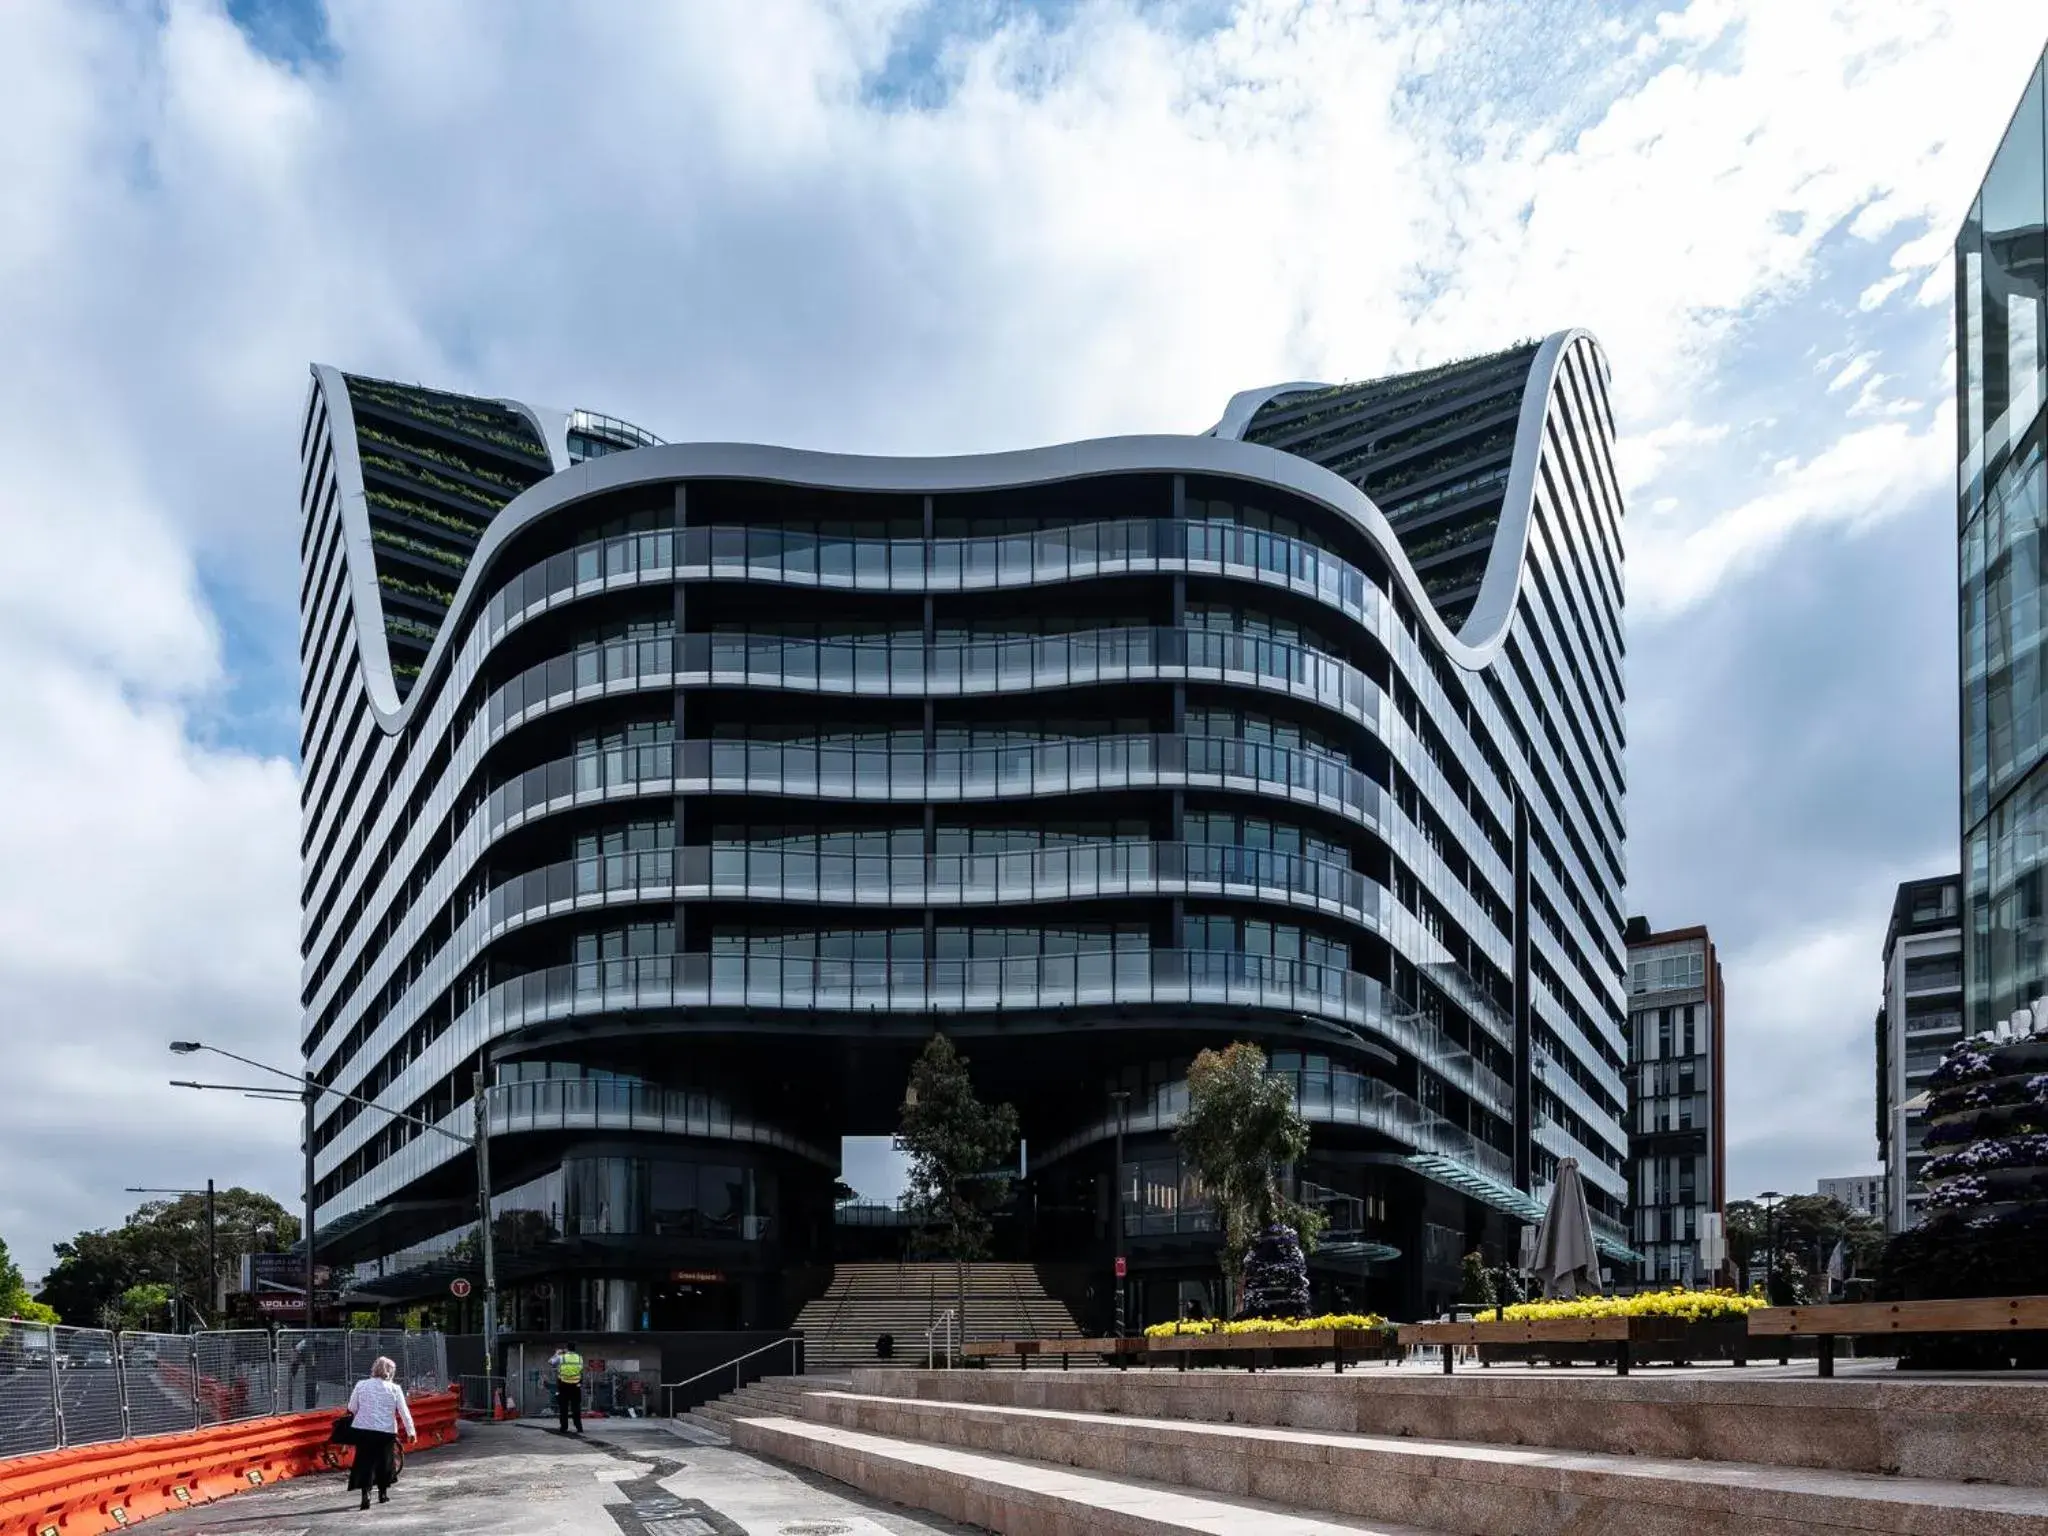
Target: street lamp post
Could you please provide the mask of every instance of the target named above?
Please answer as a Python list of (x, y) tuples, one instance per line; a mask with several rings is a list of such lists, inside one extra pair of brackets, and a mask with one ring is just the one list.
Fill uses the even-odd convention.
[(1123, 1338), (1126, 1326), (1126, 1279), (1122, 1271), (1126, 1261), (1125, 1248), (1126, 1235), (1124, 1217), (1124, 1140), (1130, 1091), (1118, 1089), (1110, 1092), (1116, 1114), (1113, 1184), (1113, 1221), (1114, 1257), (1118, 1268), (1115, 1274), (1115, 1337)]
[(1776, 1253), (1775, 1220), (1775, 1204), (1781, 1197), (1777, 1191), (1761, 1191), (1758, 1197), (1763, 1206), (1766, 1226), (1766, 1259), (1764, 1284), (1767, 1301), (1772, 1299)]
[(217, 1262), (217, 1237), (215, 1191), (215, 1181), (210, 1177), (203, 1192), (197, 1189), (143, 1187), (133, 1186), (125, 1187), (124, 1192), (187, 1195), (204, 1194), (207, 1231), (207, 1261), (208, 1283), (206, 1299), (206, 1314), (210, 1324), (218, 1321), (219, 1299), (219, 1278)]
[(295, 1073), (198, 1041), (172, 1041), (169, 1049), (180, 1056), (207, 1052), (296, 1083), (297, 1091), (174, 1080), (172, 1086), (237, 1091), (257, 1097), (300, 1099), (304, 1107), (304, 1165), (305, 1317), (308, 1330), (314, 1326), (315, 1286), (314, 1109), (321, 1094), (328, 1094), (444, 1137), (476, 1152), (480, 1241), (485, 1283), (483, 1327), (487, 1377), (495, 1372), (497, 1323), (496, 1269), (491, 1204), (486, 1085), (481, 1066), (476, 1078), (473, 1135), (467, 1136), (425, 1118), (390, 1108), (370, 1099), (319, 1083), (310, 1073)]

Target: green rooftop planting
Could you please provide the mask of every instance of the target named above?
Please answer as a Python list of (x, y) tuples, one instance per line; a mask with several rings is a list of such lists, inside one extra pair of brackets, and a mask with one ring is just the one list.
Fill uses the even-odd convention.
[(1363, 489), (1376, 498), (1388, 495), (1403, 486), (1419, 483), (1436, 474), (1494, 453), (1511, 450), (1513, 437), (1512, 422), (1492, 432), (1475, 444), (1460, 448), (1448, 448), (1444, 451), (1376, 474), (1370, 470), (1370, 456), (1354, 472), (1338, 471), (1350, 479), (1355, 474)]
[(493, 513), (502, 508), (508, 499), (497, 492), (463, 484), (419, 466), (405, 464), (376, 453), (367, 453), (362, 456), (364, 465), (413, 485), (423, 485), (486, 507)]
[(1491, 537), (1497, 525), (1497, 518), (1490, 518), (1478, 523), (1468, 523), (1405, 548), (1411, 562), (1419, 562), (1459, 546), (1469, 544), (1477, 548), (1490, 548)]
[(468, 561), (465, 555), (383, 528), (373, 528), (371, 536), (375, 542), (438, 562), (458, 572), (466, 570)]
[(473, 538), (480, 538), (484, 527), (411, 498), (397, 495), (381, 488), (366, 487), (366, 498), (371, 505), (390, 512), (431, 522)]
[(452, 603), (454, 592), (422, 582), (415, 582), (380, 571), (378, 579), (380, 585), (390, 591), (437, 603), (444, 607)]
[(351, 376), (347, 382), (352, 399), (496, 445), (528, 458), (546, 460), (545, 449), (529, 429), (523, 432), (508, 431), (506, 425), (520, 420), (510, 412), (487, 412), (479, 408), (455, 405), (460, 397), (411, 390)]
[[(437, 463), (504, 488), (511, 496), (535, 482), (531, 479), (522, 480), (488, 465), (472, 461), (437, 447), (400, 439), (372, 426), (358, 423), (357, 435), (359, 439), (376, 442)], [(408, 473), (418, 473), (412, 466), (405, 466)]]

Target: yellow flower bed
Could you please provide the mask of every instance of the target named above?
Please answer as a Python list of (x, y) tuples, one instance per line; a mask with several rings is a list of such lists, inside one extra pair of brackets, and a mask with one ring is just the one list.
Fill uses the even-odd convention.
[(1147, 1337), (1157, 1338), (1218, 1333), (1229, 1335), (1334, 1330), (1375, 1330), (1384, 1326), (1385, 1319), (1375, 1314), (1327, 1314), (1322, 1316), (1303, 1319), (1249, 1319), (1226, 1322), (1211, 1320), (1170, 1322), (1150, 1326), (1144, 1331)]
[[(1628, 1316), (1678, 1317), (1691, 1322), (1742, 1316), (1768, 1304), (1760, 1293), (1745, 1294), (1727, 1290), (1698, 1291), (1675, 1288), (1623, 1297), (1598, 1296), (1566, 1300), (1552, 1300), (1508, 1305), (1503, 1315), (1507, 1321)], [(1482, 1320), (1491, 1320), (1491, 1309), (1478, 1314)]]

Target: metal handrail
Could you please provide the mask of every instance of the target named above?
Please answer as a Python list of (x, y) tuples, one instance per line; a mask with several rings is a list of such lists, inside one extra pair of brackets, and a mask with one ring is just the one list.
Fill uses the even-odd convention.
[(927, 1369), (933, 1368), (933, 1357), (936, 1349), (935, 1336), (940, 1328), (944, 1327), (946, 1335), (946, 1368), (950, 1370), (953, 1364), (955, 1339), (954, 1332), (957, 1316), (955, 1309), (945, 1309), (924, 1332), (927, 1345)]
[(673, 1392), (729, 1369), (734, 1372), (734, 1392), (740, 1389), (738, 1366), (754, 1357), (785, 1346), (790, 1346), (793, 1372), (800, 1374), (802, 1335), (792, 1334), (749, 1351), (678, 1382), (658, 1384), (664, 1393), (664, 1411), (665, 1416), (672, 1417)]

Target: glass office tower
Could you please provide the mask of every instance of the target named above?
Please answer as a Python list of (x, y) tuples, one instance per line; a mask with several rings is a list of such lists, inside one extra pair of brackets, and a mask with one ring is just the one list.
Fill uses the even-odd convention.
[[(1293, 384), (1239, 395), (1213, 430), (954, 459), (877, 459), (728, 444), (667, 444), (612, 418), (446, 394), (317, 368), (304, 419), (304, 1054), (323, 1083), (463, 1130), (484, 1081), (507, 1324), (558, 1330), (785, 1324), (833, 1259), (839, 1137), (892, 1131), (911, 1059), (935, 1028), (959, 1039), (985, 1096), (1018, 1105), (1029, 1155), (998, 1235), (1101, 1323), (1120, 1200), (1134, 1316), (1167, 1317), (1214, 1280), (1215, 1224), (1170, 1139), (1192, 1054), (1239, 1038), (1260, 1041), (1315, 1128), (1311, 1153), (1288, 1177), (1332, 1218), (1314, 1270), (1319, 1296), (1414, 1315), (1454, 1294), (1463, 1252), (1509, 1253), (1567, 1155), (1581, 1162), (1607, 1252), (1626, 1247), (1620, 512), (1604, 361), (1577, 331), (1449, 366), (1356, 385)], [(314, 1157), (323, 1252), (380, 1298), (424, 1299), (473, 1266), (470, 1160), (459, 1145), (332, 1098), (320, 1104)]]
[(2048, 485), (2044, 485), (2044, 401), (2048, 401), (2048, 315), (2044, 315), (2044, 289), (2048, 289), (2048, 183), (2043, 68), (2038, 64), (1958, 238), (1956, 253), (1958, 509), (1960, 535), (1961, 811), (1966, 919), (1966, 1025), (1975, 1034), (2048, 992), (2048, 660), (2043, 650), (2048, 633)]

